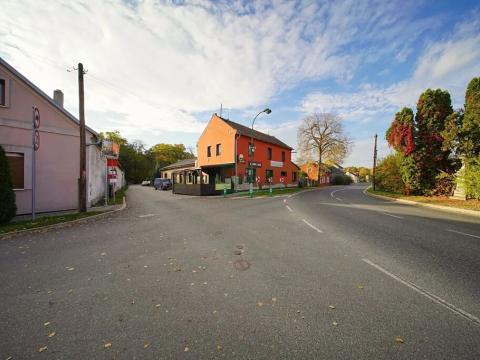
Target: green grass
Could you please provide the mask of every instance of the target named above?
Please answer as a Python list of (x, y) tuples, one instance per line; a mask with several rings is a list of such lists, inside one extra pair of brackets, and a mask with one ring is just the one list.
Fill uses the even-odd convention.
[(19, 231), (28, 229), (39, 228), (46, 226), (70, 221), (85, 218), (102, 213), (103, 212), (88, 212), (86, 213), (77, 213), (61, 215), (53, 216), (38, 217), (35, 221), (28, 220), (11, 223), (4, 225), (0, 225), (0, 234)]
[[(305, 190), (305, 188), (292, 187), (290, 188), (276, 188), (272, 189), (272, 196), (278, 195), (289, 194), (299, 192)], [(254, 190), (253, 195), (254, 197), (261, 196), (266, 196), (270, 195), (268, 187), (267, 189), (258, 190)], [(234, 194), (235, 197), (240, 197), (249, 196), (249, 192), (247, 191), (243, 191)]]
[(116, 198), (109, 198), (108, 203), (108, 205), (112, 205), (121, 204), (123, 203), (123, 198), (128, 188), (128, 185), (125, 186), (117, 191), (116, 190), (115, 197)]
[(465, 200), (451, 199), (447, 197), (439, 196), (410, 196), (377, 190), (375, 192), (371, 187), (367, 191), (373, 194), (385, 196), (393, 198), (413, 201), (423, 203), (443, 206), (456, 208), (470, 210), (480, 211), (480, 200), (471, 199), (469, 200)]

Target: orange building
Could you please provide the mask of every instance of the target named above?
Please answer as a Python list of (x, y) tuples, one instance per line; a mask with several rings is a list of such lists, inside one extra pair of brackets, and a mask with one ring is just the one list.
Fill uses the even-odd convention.
[[(331, 180), (331, 171), (325, 164), (321, 164), (320, 168), (319, 170), (318, 162), (308, 162), (300, 166), (301, 171), (307, 175), (307, 180), (310, 185), (318, 185), (329, 184)], [(320, 182), (318, 177), (320, 170)]]
[(197, 142), (197, 174), (190, 178), (188, 174), (183, 174), (177, 179), (184, 181), (176, 186), (177, 192), (191, 192), (192, 187), (182, 186), (188, 184), (183, 179), (187, 178), (193, 180), (191, 185), (196, 185), (195, 180), (199, 183), (199, 187), (204, 189), (203, 193), (208, 194), (213, 192), (217, 193), (226, 189), (228, 191), (248, 189), (250, 180), (253, 180), (255, 188), (269, 186), (276, 187), (297, 186), (299, 168), (291, 160), (292, 148), (278, 139), (274, 137), (226, 119), (214, 114)]

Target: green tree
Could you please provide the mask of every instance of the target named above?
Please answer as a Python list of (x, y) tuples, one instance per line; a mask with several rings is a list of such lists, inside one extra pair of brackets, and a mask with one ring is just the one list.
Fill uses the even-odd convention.
[(424, 194), (430, 194), (435, 187), (437, 175), (442, 171), (449, 173), (454, 171), (451, 161), (449, 158), (450, 151), (446, 149), (442, 149), (443, 141), (442, 133), (445, 129), (447, 119), (453, 112), (450, 95), (447, 91), (439, 89), (434, 90), (428, 89), (420, 95), (417, 105), (417, 112), (415, 117), (416, 131), (416, 140), (414, 156), (420, 187)]
[(149, 151), (153, 156), (155, 163), (156, 167), (161, 168), (163, 167), (184, 159), (192, 158), (195, 156), (190, 152), (188, 152), (183, 144), (170, 144), (160, 143), (150, 147)]
[(397, 153), (389, 155), (381, 160), (376, 168), (375, 183), (378, 189), (385, 191), (402, 194), (404, 190), (405, 185), (402, 178), (402, 171), (401, 171), (403, 156), (401, 153), (397, 152)]
[(460, 140), (462, 152), (468, 157), (475, 157), (480, 155), (480, 77), (476, 77), (470, 81), (467, 87), (465, 98), (465, 111), (461, 129), (461, 140)]
[(10, 169), (6, 155), (4, 150), (2, 146), (0, 146), (0, 224), (6, 224), (15, 216), (17, 208), (16, 207), (16, 203), (15, 194), (13, 190), (13, 186)]
[(113, 130), (115, 131), (107, 132), (101, 132), (99, 135), (101, 139), (105, 139), (116, 143), (121, 147), (127, 145), (128, 143), (127, 139), (121, 136), (119, 131), (117, 130)]

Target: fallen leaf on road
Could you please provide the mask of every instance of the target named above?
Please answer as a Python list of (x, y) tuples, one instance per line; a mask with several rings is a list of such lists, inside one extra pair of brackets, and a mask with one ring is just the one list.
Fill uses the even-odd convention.
[(144, 268), (148, 268), (148, 265), (144, 265)]
[(277, 298), (273, 297), (272, 300), (273, 303), (276, 303), (277, 302)]
[(46, 322), (45, 321), (44, 326), (46, 326), (50, 325), (50, 322)]
[(202, 284), (206, 285), (209, 283), (205, 282)]
[(55, 336), (56, 332), (52, 332), (48, 334), (48, 337), (51, 338), (54, 336)]
[(299, 313), (302, 311), (298, 310), (295, 312)]
[(132, 300), (131, 303), (132, 305), (135, 304), (135, 300)]
[(10, 356), (5, 359), (6, 360), (12, 360), (14, 359)]
[(184, 349), (184, 352), (188, 352), (189, 350), (188, 346), (187, 348), (186, 346)]
[(263, 302), (259, 302), (255, 305), (257, 305), (257, 307), (262, 307), (263, 306)]
[(76, 269), (73, 267), (67, 267), (67, 270), (69, 271), (73, 271)]
[(221, 345), (217, 345), (217, 351), (223, 351), (223, 347)]
[(43, 346), (45, 347), (41, 347), (38, 349), (38, 353), (39, 351), (40, 353), (46, 351), (47, 350), (47, 346)]
[(402, 337), (398, 336), (396, 336), (395, 339), (396, 342), (399, 343), (403, 344), (404, 343), (404, 339)]
[(337, 326), (339, 324), (335, 321), (333, 321), (332, 324), (333, 326)]
[(145, 343), (143, 347), (145, 349), (149, 347), (151, 345), (149, 343)]
[(216, 314), (218, 312), (215, 310), (211, 313)]
[(176, 267), (174, 270), (177, 272), (180, 272), (182, 269), (180, 267)]
[(68, 292), (69, 294), (73, 293), (73, 289), (69, 289)]
[(192, 273), (196, 273), (196, 270), (192, 270)]
[(161, 304), (156, 304), (155, 307), (157, 308), (161, 307)]
[(337, 308), (333, 305), (329, 305), (329, 306), (330, 309), (334, 309)]
[(104, 256), (107, 254), (104, 252), (103, 252), (99, 255)]
[(357, 285), (357, 288), (360, 289), (364, 289), (364, 286), (362, 285)]
[(112, 346), (112, 344), (111, 343), (108, 343), (104, 344), (104, 347), (105, 349), (113, 347)]

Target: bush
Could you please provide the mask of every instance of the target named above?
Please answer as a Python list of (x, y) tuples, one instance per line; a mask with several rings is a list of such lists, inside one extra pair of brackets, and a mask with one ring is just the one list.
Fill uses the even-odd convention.
[(349, 185), (352, 183), (352, 179), (349, 176), (345, 175), (338, 174), (333, 177), (332, 185)]
[(432, 195), (443, 196), (452, 196), (454, 191), (455, 185), (455, 180), (454, 176), (443, 171), (442, 171), (436, 176), (436, 180), (435, 187), (432, 192)]
[(480, 200), (480, 156), (476, 158), (467, 159), (465, 162), (465, 167), (461, 170), (460, 174), (457, 178), (456, 181), (458, 185), (462, 186), (466, 194), (467, 198), (477, 199)]
[(403, 156), (399, 153), (393, 155), (389, 155), (380, 161), (377, 167), (375, 175), (375, 181), (376, 187), (380, 190), (401, 194), (405, 193), (405, 184), (402, 178), (402, 164)]
[(15, 200), (15, 194), (13, 190), (13, 185), (9, 166), (4, 149), (0, 145), (0, 224), (5, 224), (9, 222), (15, 215), (17, 210)]

